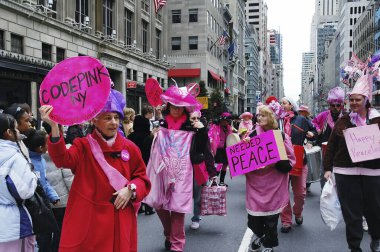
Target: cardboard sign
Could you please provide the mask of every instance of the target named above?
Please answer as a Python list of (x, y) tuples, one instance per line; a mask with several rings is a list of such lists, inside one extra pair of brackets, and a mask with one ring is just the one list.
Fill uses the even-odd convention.
[(151, 106), (156, 107), (163, 104), (162, 103), (160, 96), (163, 92), (163, 91), (160, 85), (157, 80), (153, 78), (148, 78), (145, 84), (145, 90), (147, 98), (148, 101)]
[(100, 61), (94, 58), (86, 56), (80, 56), (66, 59), (55, 66), (47, 75), (42, 82), (39, 92), (41, 105), (53, 105), (53, 110), (50, 115), (51, 119), (60, 124), (65, 125), (72, 125), (81, 123), (89, 120), (96, 116), (104, 107), (109, 96), (111, 87), (109, 74), (106, 68), (102, 65)]
[(208, 98), (207, 96), (205, 97), (196, 97), (197, 100), (203, 105), (203, 109), (208, 109)]
[(281, 133), (279, 130), (271, 130), (254, 137), (248, 142), (241, 142), (226, 149), (230, 170), (232, 176), (236, 176), (244, 174), (277, 162), (281, 160), (288, 160), (287, 156)]
[(369, 125), (351, 128), (344, 130), (344, 135), (348, 151), (353, 163), (369, 160), (378, 159), (380, 158), (380, 133), (379, 126), (376, 124)]

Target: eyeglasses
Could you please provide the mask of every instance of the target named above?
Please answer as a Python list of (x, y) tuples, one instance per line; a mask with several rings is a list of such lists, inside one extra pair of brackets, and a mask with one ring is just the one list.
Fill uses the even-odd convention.
[(342, 104), (330, 104), (330, 107), (333, 107), (338, 108), (342, 106)]
[(200, 120), (200, 117), (192, 117), (189, 119), (195, 121), (196, 120)]

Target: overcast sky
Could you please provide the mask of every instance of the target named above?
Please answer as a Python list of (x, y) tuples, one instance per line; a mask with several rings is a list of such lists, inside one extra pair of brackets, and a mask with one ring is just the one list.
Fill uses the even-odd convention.
[(283, 38), (283, 54), (284, 76), (284, 85), (285, 95), (298, 100), (301, 93), (301, 82), (302, 60), (302, 53), (310, 51), (310, 28), (315, 7), (315, 0), (263, 0), (267, 3), (268, 9), (268, 29), (274, 29), (279, 30)]

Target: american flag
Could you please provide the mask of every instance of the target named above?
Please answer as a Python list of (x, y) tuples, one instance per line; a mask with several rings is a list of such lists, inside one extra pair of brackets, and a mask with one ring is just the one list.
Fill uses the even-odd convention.
[(224, 45), (226, 41), (227, 36), (228, 38), (228, 34), (225, 30), (218, 40), (219, 41), (219, 45)]
[(165, 6), (167, 1), (165, 0), (154, 0), (155, 9), (155, 13), (156, 13), (164, 6)]

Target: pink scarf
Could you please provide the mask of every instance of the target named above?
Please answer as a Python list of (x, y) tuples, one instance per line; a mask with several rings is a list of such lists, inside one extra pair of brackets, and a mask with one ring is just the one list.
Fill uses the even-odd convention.
[(179, 118), (173, 118), (170, 114), (166, 116), (165, 119), (167, 121), (168, 125), (168, 129), (179, 130), (184, 122), (186, 122), (187, 118), (186, 114), (184, 114)]
[(289, 136), (291, 136), (291, 124), (290, 122), (293, 117), (295, 117), (295, 115), (293, 111), (289, 111), (284, 118), (284, 132)]
[(123, 188), (128, 184), (128, 180), (115, 168), (113, 167), (106, 161), (103, 153), (100, 146), (94, 138), (90, 135), (89, 136), (88, 134), (87, 139), (90, 145), (91, 151), (94, 157), (100, 166), (107, 177), (111, 186), (116, 190), (114, 191), (118, 191)]
[(335, 124), (335, 122), (333, 120), (331, 113), (331, 111), (328, 111), (327, 118), (327, 123), (331, 129), (333, 129)]

